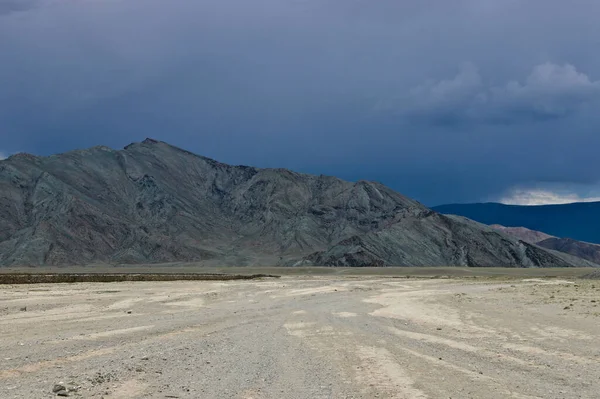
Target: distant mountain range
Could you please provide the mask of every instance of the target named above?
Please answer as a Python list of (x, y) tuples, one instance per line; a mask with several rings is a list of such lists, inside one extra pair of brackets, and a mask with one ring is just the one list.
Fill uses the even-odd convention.
[(365, 181), (349, 182), (332, 177), (307, 175), (286, 170), (227, 165), (152, 139), (147, 139), (119, 150), (97, 147), (46, 157), (18, 154), (0, 162), (0, 265), (70, 265), (96, 263), (146, 263), (193, 261), (201, 265), (235, 265), (410, 266), (510, 266), (515, 267), (594, 266), (587, 261), (532, 244), (463, 217), (442, 215), (378, 183)]
[(600, 244), (600, 202), (588, 202), (557, 205), (525, 206), (491, 203), (459, 204), (444, 205), (433, 207), (435, 211), (446, 214), (460, 215), (487, 225), (497, 224), (512, 227), (524, 227), (536, 231), (540, 231), (553, 236), (591, 243)]

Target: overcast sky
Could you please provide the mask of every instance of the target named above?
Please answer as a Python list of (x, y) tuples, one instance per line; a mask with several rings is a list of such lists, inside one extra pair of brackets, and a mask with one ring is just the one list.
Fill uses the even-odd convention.
[(150, 136), (228, 163), (272, 167), (285, 167), (305, 172), (379, 181), (428, 205), (497, 200), (509, 203), (549, 203), (600, 198), (600, 1), (591, 0), (167, 0), (0, 0), (0, 157), (21, 151), (44, 155), (97, 145), (119, 148)]

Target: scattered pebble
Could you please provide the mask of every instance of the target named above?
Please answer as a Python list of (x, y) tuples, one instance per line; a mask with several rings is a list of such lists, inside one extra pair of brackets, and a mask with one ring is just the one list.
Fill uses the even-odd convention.
[(55, 384), (52, 391), (54, 393), (56, 393), (67, 389), (66, 388), (62, 383), (58, 383), (60, 384)]

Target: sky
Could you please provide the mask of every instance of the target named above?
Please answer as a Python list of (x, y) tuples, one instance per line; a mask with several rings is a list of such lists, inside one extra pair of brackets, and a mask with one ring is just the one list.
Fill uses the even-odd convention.
[(0, 0), (0, 158), (19, 152), (47, 155), (97, 145), (119, 148), (148, 136), (224, 162), (265, 167), (284, 167), (307, 173), (334, 175), (346, 179), (379, 181), (430, 206), (446, 203), (496, 201), (508, 203), (536, 204), (596, 200), (600, 198), (600, 26), (600, 2), (594, 0), (231, 0)]

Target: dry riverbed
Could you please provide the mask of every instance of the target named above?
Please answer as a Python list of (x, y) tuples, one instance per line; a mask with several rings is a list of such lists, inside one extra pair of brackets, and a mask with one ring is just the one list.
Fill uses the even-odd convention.
[(359, 276), (288, 277), (248, 281), (191, 281), (0, 285), (0, 398), (53, 398), (55, 384), (67, 389), (59, 393), (84, 398), (477, 398), (598, 398), (600, 390), (600, 282), (556, 278), (488, 279), (411, 279)]

